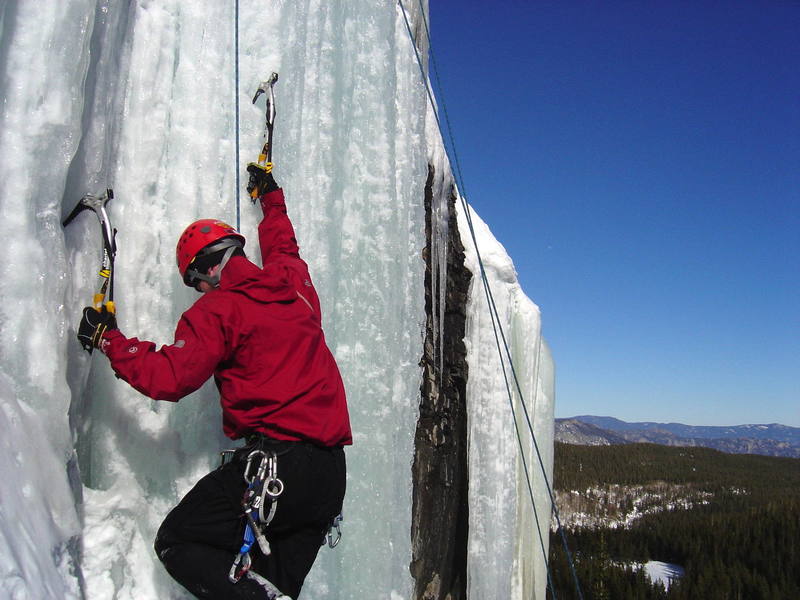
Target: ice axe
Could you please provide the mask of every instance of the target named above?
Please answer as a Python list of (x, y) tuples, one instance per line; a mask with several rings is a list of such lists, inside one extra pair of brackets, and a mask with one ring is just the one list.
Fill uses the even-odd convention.
[[(63, 221), (61, 226), (65, 227), (71, 223), (77, 215), (85, 210), (92, 210), (97, 216), (101, 226), (104, 254), (99, 275), (103, 280), (100, 291), (93, 296), (93, 308), (99, 312), (105, 307), (111, 314), (115, 313), (115, 307), (113, 299), (113, 291), (114, 263), (116, 252), (116, 246), (115, 242), (116, 230), (112, 228), (105, 206), (114, 196), (112, 188), (108, 188), (103, 194), (96, 196), (88, 194), (82, 197), (70, 214)], [(108, 293), (108, 300), (106, 301), (106, 293)]]
[[(257, 162), (248, 164), (248, 170), (251, 171), (255, 168), (270, 174), (272, 167), (272, 151), (273, 129), (276, 114), (273, 88), (278, 79), (278, 74), (274, 71), (268, 80), (261, 83), (255, 93), (252, 102), (254, 105), (262, 94), (267, 93), (266, 106), (266, 112), (264, 136), (264, 143)], [(250, 193), (252, 200), (255, 202), (258, 196), (258, 189), (254, 188)]]

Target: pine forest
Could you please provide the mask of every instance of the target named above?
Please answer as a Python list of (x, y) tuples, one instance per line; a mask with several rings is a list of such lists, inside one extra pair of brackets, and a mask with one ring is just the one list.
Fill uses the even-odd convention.
[[(554, 488), (562, 527), (559, 531), (555, 517), (551, 528), (548, 598), (623, 599), (786, 600), (800, 598), (800, 459), (727, 454), (712, 449), (671, 447), (648, 444), (584, 446), (557, 443), (555, 451)], [(651, 581), (642, 565), (652, 560), (679, 566), (683, 574), (667, 582)], [(564, 548), (564, 538), (572, 560), (571, 566)]]

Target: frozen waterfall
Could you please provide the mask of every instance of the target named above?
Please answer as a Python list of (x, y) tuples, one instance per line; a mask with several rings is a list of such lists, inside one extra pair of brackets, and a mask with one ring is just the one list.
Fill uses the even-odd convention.
[[(241, 231), (253, 241), (259, 213), (236, 188), (236, 171), (260, 150), (264, 105), (250, 102), (257, 85), (273, 71), (281, 73), (276, 89), (275, 170), (322, 301), (326, 336), (340, 366), (347, 390), (355, 440), (347, 452), (348, 479), (343, 542), (334, 550), (322, 549), (300, 598), (412, 598), (411, 467), (420, 398), (420, 361), (425, 324), (423, 251), (425, 246), (423, 192), (430, 163), (441, 191), (452, 187), (452, 178), (401, 9), (393, 2), (302, 0), (239, 3), (239, 89), (234, 84), (234, 2), (187, 2), (179, 0), (48, 0), (43, 3), (9, 0), (0, 7), (0, 235), (5, 240), (0, 311), (0, 420), (3, 450), (0, 458), (0, 598), (136, 599), (189, 597), (162, 569), (150, 547), (161, 518), (196, 481), (218, 463), (217, 451), (232, 444), (221, 434), (219, 401), (212, 383), (177, 404), (150, 401), (114, 378), (104, 356), (86, 356), (74, 336), (82, 307), (90, 303), (101, 258), (97, 220), (88, 211), (63, 230), (60, 222), (82, 195), (113, 187), (116, 197), (107, 207), (117, 230), (116, 297), (121, 331), (159, 344), (172, 342), (173, 325), (197, 295), (181, 283), (174, 266), (174, 243), (185, 225), (201, 216), (236, 221), (236, 195), (241, 196)], [(457, 202), (459, 229), (472, 279), (466, 314), (469, 491), (468, 596), (474, 599), (544, 597), (549, 502), (517, 393), (512, 396), (545, 544), (540, 544), (475, 249), (462, 206)], [(521, 291), (510, 258), (474, 213), (475, 234), (548, 476), (552, 472), (553, 362), (541, 336), (538, 308)], [(420, 3), (404, 2), (423, 58), (427, 52)], [(241, 165), (235, 165), (237, 99), (239, 107)]]

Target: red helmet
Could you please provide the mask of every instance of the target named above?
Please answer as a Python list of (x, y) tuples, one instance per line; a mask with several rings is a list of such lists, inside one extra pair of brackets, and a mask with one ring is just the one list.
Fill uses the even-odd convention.
[(189, 225), (180, 236), (176, 250), (177, 264), (181, 277), (185, 278), (186, 270), (202, 249), (224, 238), (232, 238), (239, 241), (243, 248), (246, 239), (231, 226), (224, 222), (216, 219), (201, 219)]

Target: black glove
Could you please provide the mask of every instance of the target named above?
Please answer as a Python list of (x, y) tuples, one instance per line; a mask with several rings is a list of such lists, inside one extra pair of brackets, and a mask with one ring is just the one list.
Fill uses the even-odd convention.
[(270, 162), (265, 165), (261, 165), (257, 163), (248, 163), (247, 170), (250, 174), (247, 189), (253, 201), (264, 194), (278, 189), (278, 185), (275, 181), (271, 171), (273, 166)]
[(79, 341), (87, 352), (91, 354), (94, 348), (98, 348), (102, 339), (103, 334), (111, 330), (117, 329), (115, 314), (108, 311), (107, 307), (103, 306), (102, 310), (98, 311), (93, 307), (86, 307), (83, 311), (83, 316), (79, 325), (77, 337)]

